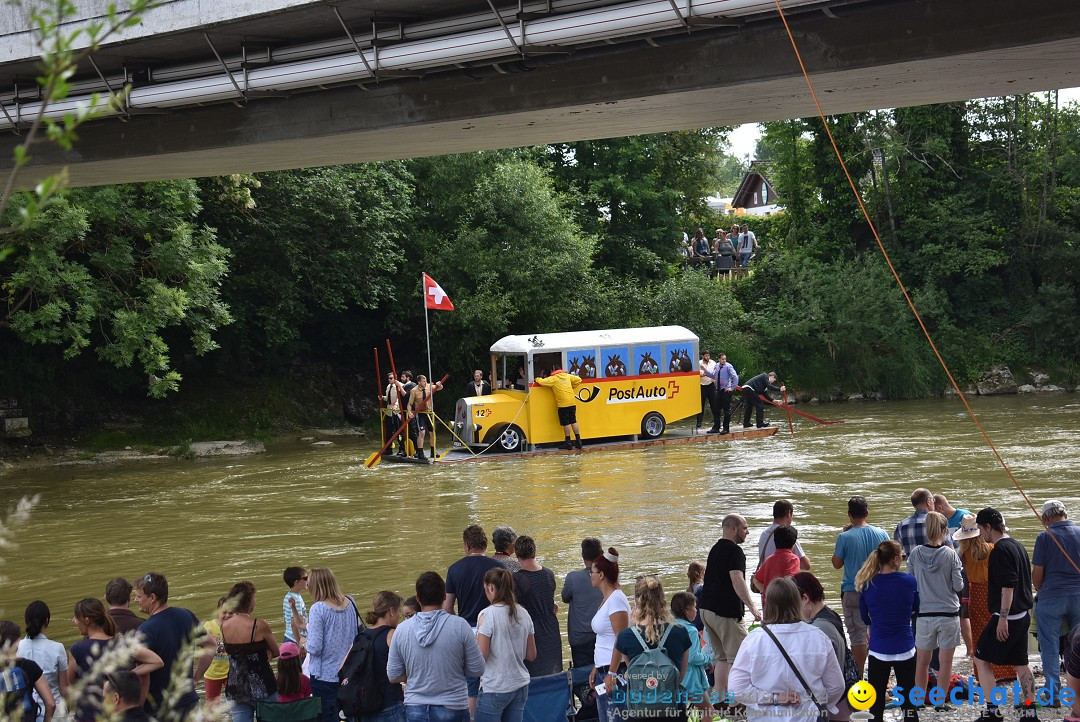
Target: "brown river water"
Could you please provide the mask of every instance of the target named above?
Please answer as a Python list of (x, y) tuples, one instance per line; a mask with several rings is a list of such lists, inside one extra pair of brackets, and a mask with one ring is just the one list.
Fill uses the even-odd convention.
[[(540, 562), (561, 577), (580, 565), (579, 540), (592, 534), (621, 551), (624, 582), (644, 573), (659, 574), (668, 592), (685, 588), (687, 563), (705, 559), (726, 514), (738, 511), (750, 521), (749, 558), (759, 533), (771, 520), (771, 504), (779, 496), (794, 500), (800, 539), (831, 599), (837, 598), (841, 574), (828, 563), (850, 494), (863, 494), (869, 500), (872, 522), (889, 530), (912, 511), (907, 497), (917, 485), (946, 494), (956, 506), (976, 511), (987, 505), (1001, 509), (1014, 533), (1030, 550), (1040, 527), (956, 398), (902, 402), (800, 406), (814, 415), (848, 422), (828, 427), (797, 419), (794, 437), (776, 410), (769, 417), (784, 426), (773, 438), (422, 467), (384, 463), (369, 471), (362, 462), (376, 447), (370, 441), (339, 439), (334, 447), (314, 447), (289, 439), (270, 445), (265, 455), (236, 459), (141, 462), (118, 466), (74, 466), (10, 471), (0, 477), (0, 507), (9, 508), (25, 493), (43, 497), (30, 522), (15, 533), (18, 549), (1, 550), (0, 616), (21, 622), (26, 603), (41, 598), (53, 609), (50, 637), (69, 644), (77, 635), (69, 620), (74, 602), (86, 596), (102, 596), (107, 579), (119, 574), (134, 579), (149, 570), (164, 572), (170, 580), (170, 602), (209, 618), (217, 600), (236, 580), (251, 579), (259, 590), (256, 613), (268, 619), (281, 638), (282, 569), (293, 564), (330, 567), (363, 608), (381, 588), (410, 596), (416, 575), (431, 568), (441, 573), (462, 554), (461, 529), (474, 522), (489, 530), (503, 523), (535, 538)], [(976, 412), (1035, 505), (1057, 497), (1080, 517), (1080, 397), (1074, 394), (974, 398)]]

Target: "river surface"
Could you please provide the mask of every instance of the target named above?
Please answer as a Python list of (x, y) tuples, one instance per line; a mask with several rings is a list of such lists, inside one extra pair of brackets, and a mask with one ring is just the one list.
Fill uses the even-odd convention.
[[(9, 472), (0, 478), (0, 505), (9, 509), (23, 493), (43, 497), (30, 522), (15, 533), (19, 548), (2, 550), (0, 614), (21, 624), (24, 607), (35, 598), (48, 602), (54, 614), (49, 636), (69, 644), (77, 634), (69, 622), (73, 603), (86, 596), (103, 596), (106, 581), (117, 574), (133, 580), (151, 569), (168, 575), (172, 603), (192, 609), (201, 619), (210, 616), (216, 601), (236, 580), (251, 579), (259, 590), (256, 613), (269, 619), (280, 639), (284, 567), (295, 564), (330, 567), (363, 608), (381, 588), (410, 596), (416, 575), (430, 569), (442, 573), (462, 554), (461, 531), (473, 522), (490, 531), (502, 523), (536, 539), (539, 560), (560, 578), (580, 565), (579, 539), (592, 534), (620, 550), (624, 584), (645, 573), (660, 575), (668, 592), (685, 588), (687, 563), (705, 560), (726, 513), (743, 513), (752, 528), (746, 547), (752, 569), (759, 532), (770, 523), (772, 502), (781, 496), (794, 500), (800, 539), (831, 599), (838, 595), (840, 574), (829, 565), (835, 537), (846, 520), (847, 497), (862, 493), (869, 501), (872, 522), (889, 530), (911, 511), (909, 495), (917, 485), (946, 494), (956, 506), (976, 511), (987, 505), (1002, 510), (1015, 536), (1031, 549), (1039, 526), (957, 399), (800, 406), (816, 416), (848, 422), (826, 427), (798, 420), (793, 437), (775, 409), (770, 418), (785, 425), (773, 438), (422, 467), (385, 463), (367, 471), (362, 460), (376, 448), (372, 443), (338, 439), (334, 447), (312, 447), (291, 439), (270, 445), (268, 454), (240, 459), (143, 461), (120, 466), (72, 466)], [(985, 397), (972, 400), (977, 414), (1036, 507), (1056, 497), (1080, 515), (1080, 397), (1072, 393), (1039, 397)]]

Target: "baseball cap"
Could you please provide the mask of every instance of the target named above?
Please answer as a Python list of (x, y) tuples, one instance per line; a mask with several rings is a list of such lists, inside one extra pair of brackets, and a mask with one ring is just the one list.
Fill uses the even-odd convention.
[(279, 659), (288, 659), (298, 657), (300, 653), (297, 644), (293, 642), (284, 642), (279, 648)]
[(986, 508), (978, 512), (976, 519), (977, 525), (1000, 523), (1008, 532), (1008, 529), (1005, 525), (1005, 521), (1003, 516), (998, 510), (991, 508)]
[(1065, 505), (1060, 500), (1052, 499), (1047, 501), (1042, 505), (1041, 514), (1045, 516), (1051, 513), (1055, 515), (1061, 515), (1066, 513)]

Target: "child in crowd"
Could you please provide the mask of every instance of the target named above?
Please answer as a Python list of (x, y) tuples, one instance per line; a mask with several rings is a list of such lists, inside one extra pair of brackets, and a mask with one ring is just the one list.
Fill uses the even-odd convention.
[(687, 694), (688, 704), (705, 712), (710, 712), (711, 706), (709, 695), (710, 688), (705, 669), (712, 661), (711, 649), (703, 648), (700, 635), (693, 622), (697, 617), (697, 599), (691, 592), (683, 591), (673, 595), (670, 604), (670, 608), (676, 623), (686, 629), (691, 642), (685, 675), (681, 684)]
[(293, 566), (285, 569), (283, 574), (284, 582), (290, 588), (283, 600), (283, 614), (285, 626), (284, 640), (296, 643), (307, 636), (307, 608), (301, 593), (308, 588), (308, 573), (303, 567)]
[(401, 620), (403, 621), (412, 617), (420, 611), (420, 604), (415, 596), (411, 596), (403, 601), (401, 609)]
[(278, 692), (278, 702), (286, 703), (304, 699), (311, 696), (310, 678), (302, 672), (302, 662), (298, 646), (293, 642), (284, 642), (279, 649), (278, 670), (276, 679)]

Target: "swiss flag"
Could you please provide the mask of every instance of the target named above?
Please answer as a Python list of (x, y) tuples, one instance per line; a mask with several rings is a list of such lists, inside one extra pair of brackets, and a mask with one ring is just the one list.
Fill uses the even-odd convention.
[(450, 311), (454, 310), (454, 306), (446, 293), (438, 283), (424, 272), (423, 274), (423, 283), (425, 303), (428, 309)]

